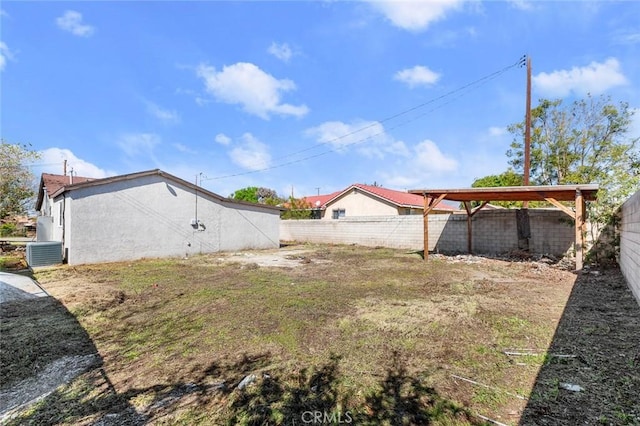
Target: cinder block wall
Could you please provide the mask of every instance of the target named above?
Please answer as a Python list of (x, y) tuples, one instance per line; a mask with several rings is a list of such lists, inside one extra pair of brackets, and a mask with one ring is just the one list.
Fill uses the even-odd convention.
[[(356, 244), (366, 246), (380, 246), (394, 248), (421, 249), (423, 245), (422, 216), (386, 216), (348, 217), (337, 220), (281, 220), (280, 225), (280, 240), (317, 243)], [(437, 238), (434, 239), (434, 245)]]
[(561, 211), (537, 209), (529, 209), (531, 237), (529, 241), (529, 250), (533, 253), (563, 255), (570, 251), (573, 253), (575, 240), (575, 229), (573, 219)]
[(620, 244), (620, 258), (619, 262), (621, 270), (638, 303), (640, 304), (640, 190), (624, 203), (621, 209)]
[(481, 210), (473, 216), (472, 221), (473, 238), (472, 239), (474, 253), (496, 254), (518, 249), (518, 234), (515, 210)]
[[(410, 216), (347, 217), (343, 219), (326, 221), (310, 220), (281, 220), (280, 231), (281, 239), (287, 241), (345, 244), (357, 244), (365, 246), (381, 246), (395, 248), (423, 250), (423, 234), (422, 215)], [(512, 210), (479, 211), (473, 218), (472, 229), (473, 252), (480, 254), (494, 254), (507, 252), (518, 248), (516, 213)], [(559, 211), (529, 210), (531, 237), (529, 244), (532, 253), (540, 253), (562, 255), (572, 248), (574, 235), (572, 225), (565, 219), (566, 215)], [(467, 253), (467, 229), (466, 214), (434, 214), (429, 216), (429, 250), (444, 253)]]

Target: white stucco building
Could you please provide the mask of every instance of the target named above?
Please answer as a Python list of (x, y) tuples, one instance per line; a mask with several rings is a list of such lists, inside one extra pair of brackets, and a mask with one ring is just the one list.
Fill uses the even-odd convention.
[(70, 264), (80, 264), (175, 256), (233, 250), (278, 248), (279, 242), (280, 208), (230, 200), (160, 170), (152, 170), (101, 179), (72, 178), (54, 175), (43, 175), (36, 208), (40, 213), (37, 231), (38, 241), (62, 241), (64, 259)]

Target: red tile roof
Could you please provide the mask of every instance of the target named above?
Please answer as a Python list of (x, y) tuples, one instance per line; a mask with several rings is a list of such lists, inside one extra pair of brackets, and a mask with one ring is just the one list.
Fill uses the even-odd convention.
[(96, 179), (92, 178), (77, 176), (69, 177), (71, 176), (58, 175), (46, 173), (42, 173), (36, 205), (36, 210), (39, 210), (44, 200), (44, 190), (46, 189), (48, 195), (50, 196), (65, 186), (84, 182)]
[(424, 205), (424, 200), (422, 196), (389, 189), (377, 186), (372, 186), (360, 184), (354, 184), (352, 186), (373, 194), (377, 196), (400, 206), (409, 207), (422, 208)]
[(58, 175), (43, 173), (42, 176), (42, 181), (47, 190), (48, 194), (52, 194), (56, 192), (61, 188), (68, 185), (80, 183), (96, 179), (97, 178), (92, 178), (77, 176), (70, 176)]
[[(328, 203), (355, 188), (387, 201), (400, 207), (418, 208), (421, 209), (425, 206), (423, 196), (406, 192), (388, 189), (383, 187), (360, 184), (355, 183), (351, 185), (344, 190), (325, 195), (311, 196), (304, 197), (303, 200), (310, 203), (314, 208), (319, 200), (323, 209)], [(455, 207), (442, 202), (437, 205), (436, 210), (441, 210), (454, 211), (459, 210)]]
[(326, 204), (329, 200), (342, 193), (344, 191), (339, 191), (329, 194), (303, 197), (302, 200), (306, 203), (308, 203), (311, 208), (315, 208), (318, 206), (324, 208)]

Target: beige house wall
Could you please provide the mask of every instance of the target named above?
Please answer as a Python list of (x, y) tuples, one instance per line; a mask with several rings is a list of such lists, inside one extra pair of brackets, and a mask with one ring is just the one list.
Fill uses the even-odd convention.
[(322, 220), (332, 220), (334, 210), (345, 209), (345, 217), (378, 216), (399, 215), (398, 208), (394, 205), (373, 197), (355, 188), (327, 205)]

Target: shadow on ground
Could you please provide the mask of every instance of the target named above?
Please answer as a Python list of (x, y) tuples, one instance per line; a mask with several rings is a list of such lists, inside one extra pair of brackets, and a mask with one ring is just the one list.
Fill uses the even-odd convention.
[[(243, 355), (233, 362), (214, 362), (188, 374), (190, 379), (161, 383), (148, 379), (150, 386), (119, 390), (111, 381), (90, 335), (62, 303), (51, 296), (1, 303), (0, 308), (1, 330), (0, 355), (0, 423), (7, 425), (35, 424), (40, 425), (75, 424), (108, 425), (139, 425), (151, 423), (215, 424), (244, 425), (354, 424), (363, 425), (427, 424), (437, 421), (482, 424), (462, 407), (442, 397), (418, 375), (409, 375), (399, 355), (395, 354), (374, 386), (363, 389), (356, 383), (345, 387), (345, 377), (340, 370), (340, 357), (333, 355), (320, 364), (283, 367), (268, 353)], [(361, 393), (356, 399), (353, 393), (354, 386)], [(238, 386), (243, 381), (250, 382), (246, 387)]]
[[(61, 385), (69, 382), (89, 370), (101, 369), (102, 361), (91, 338), (65, 306), (53, 297), (12, 297), (0, 304), (0, 382), (0, 423), (13, 424), (24, 424), (19, 413), (33, 405), (35, 401), (44, 396), (49, 395), (46, 399), (55, 398)], [(51, 418), (36, 424), (56, 424), (55, 419)], [(31, 271), (21, 271), (23, 275), (32, 277)]]
[[(101, 366), (86, 373), (72, 383), (59, 388), (29, 410), (8, 421), (7, 425), (35, 424), (42, 425), (67, 424), (120, 425), (139, 425), (151, 423), (258, 425), (345, 424), (370, 425), (425, 425), (436, 421), (449, 423), (483, 424), (461, 407), (443, 398), (417, 378), (409, 376), (398, 357), (394, 357), (383, 379), (366, 395), (364, 403), (354, 409), (350, 405), (350, 396), (340, 390), (341, 378), (338, 356), (333, 356), (325, 363), (310, 369), (302, 368), (288, 374), (283, 371), (273, 372), (269, 370), (272, 360), (269, 354), (244, 356), (236, 363), (225, 365), (213, 363), (203, 371), (199, 379), (193, 382), (151, 386), (117, 393)], [(238, 385), (244, 381), (253, 381), (241, 390)]]
[(595, 424), (640, 425), (640, 308), (618, 269), (606, 269), (579, 274), (560, 321), (549, 350), (549, 356), (540, 371), (529, 401), (521, 419), (521, 425), (564, 425)]

